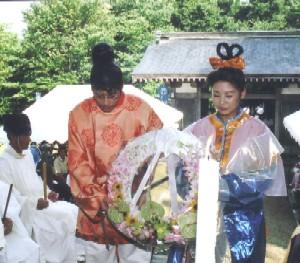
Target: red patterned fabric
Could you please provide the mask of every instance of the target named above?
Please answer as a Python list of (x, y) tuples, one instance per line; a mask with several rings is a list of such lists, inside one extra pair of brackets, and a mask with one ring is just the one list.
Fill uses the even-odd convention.
[(141, 99), (136, 97), (128, 97), (127, 102), (125, 106), (128, 111), (135, 111), (139, 108), (142, 103)]
[(100, 225), (100, 218), (95, 215), (100, 208), (105, 208), (105, 200), (107, 196), (107, 171), (117, 156), (119, 152), (129, 140), (151, 130), (162, 128), (162, 122), (150, 106), (140, 99), (132, 95), (128, 95), (122, 94), (119, 102), (112, 112), (102, 112), (93, 98), (87, 99), (73, 109), (70, 114), (69, 121), (69, 147), (68, 160), (70, 175), (71, 190), (81, 208), (87, 213), (89, 217), (99, 222), (93, 225), (87, 216), (80, 212), (77, 224), (78, 234), (86, 239), (100, 243), (113, 242), (121, 244), (127, 242), (110, 224), (106, 219), (104, 223), (106, 234), (105, 236)]
[(104, 127), (102, 134), (101, 132), (101, 135), (102, 139), (105, 144), (111, 146), (109, 147), (113, 147), (117, 145), (120, 145), (120, 143), (122, 139), (122, 131), (121, 127), (116, 124), (112, 123)]

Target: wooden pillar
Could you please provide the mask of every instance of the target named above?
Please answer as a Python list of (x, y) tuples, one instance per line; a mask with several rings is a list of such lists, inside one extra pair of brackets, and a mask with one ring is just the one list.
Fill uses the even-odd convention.
[(176, 106), (176, 86), (175, 88), (174, 84), (170, 83), (167, 84), (170, 86), (170, 101), (169, 105), (175, 108), (176, 108), (177, 104)]
[(281, 110), (280, 111), (281, 99), (281, 88), (277, 88), (275, 92), (275, 117), (274, 132), (275, 136), (279, 139), (280, 128), (281, 124), (281, 118), (280, 114)]
[[(173, 97), (171, 97), (171, 102), (170, 106), (174, 107), (174, 108), (178, 109), (178, 100), (176, 92), (176, 88), (177, 88), (182, 84), (178, 82), (171, 82), (167, 84), (170, 86), (170, 87), (172, 91), (171, 92), (173, 93)], [(182, 118), (179, 124), (179, 129), (181, 130), (183, 127), (183, 120)]]
[(202, 94), (202, 90), (204, 83), (201, 82), (196, 85), (197, 91), (196, 99), (195, 103), (196, 107), (195, 112), (195, 120), (197, 120), (201, 118), (201, 106), (202, 102), (201, 104)]

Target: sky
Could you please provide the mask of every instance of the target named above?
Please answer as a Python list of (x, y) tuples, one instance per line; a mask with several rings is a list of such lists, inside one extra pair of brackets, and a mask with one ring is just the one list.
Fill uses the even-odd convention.
[(28, 9), (33, 1), (0, 1), (0, 23), (3, 23), (7, 25), (7, 30), (13, 32), (17, 33), (17, 34), (21, 39), (23, 31), (26, 27), (26, 25), (23, 20), (23, 16), (22, 12)]

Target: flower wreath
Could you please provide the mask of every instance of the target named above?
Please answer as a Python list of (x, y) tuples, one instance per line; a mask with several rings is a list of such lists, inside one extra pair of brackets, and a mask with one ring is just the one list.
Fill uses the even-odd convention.
[[(147, 133), (129, 142), (119, 155), (113, 164), (109, 174), (108, 185), (108, 191), (109, 203), (108, 216), (110, 220), (119, 231), (132, 240), (143, 245), (161, 242), (175, 242), (184, 243), (184, 239), (195, 238), (196, 232), (196, 218), (198, 185), (197, 185), (199, 157), (202, 153), (199, 140), (192, 135), (172, 129), (162, 129)], [(181, 202), (175, 205), (175, 212), (172, 208), (170, 215), (165, 215), (165, 211), (163, 206), (153, 201), (147, 200), (140, 208), (137, 204), (138, 199), (149, 180), (151, 174), (161, 155), (168, 159), (168, 175), (170, 187), (175, 181), (175, 162), (170, 161), (171, 156), (177, 156), (182, 160), (184, 173), (189, 182), (189, 190), (187, 194)], [(136, 193), (132, 196), (131, 190), (134, 182), (134, 178), (140, 168), (147, 160), (151, 160)], [(178, 198), (171, 198), (171, 208), (172, 206), (172, 201)], [(175, 194), (176, 192), (176, 182), (175, 184)]]

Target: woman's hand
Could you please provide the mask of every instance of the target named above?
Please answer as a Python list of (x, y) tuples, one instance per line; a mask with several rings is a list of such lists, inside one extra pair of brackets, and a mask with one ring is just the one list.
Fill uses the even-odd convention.
[(217, 150), (213, 145), (210, 147), (210, 157), (215, 160), (219, 162), (221, 161), (221, 150)]

